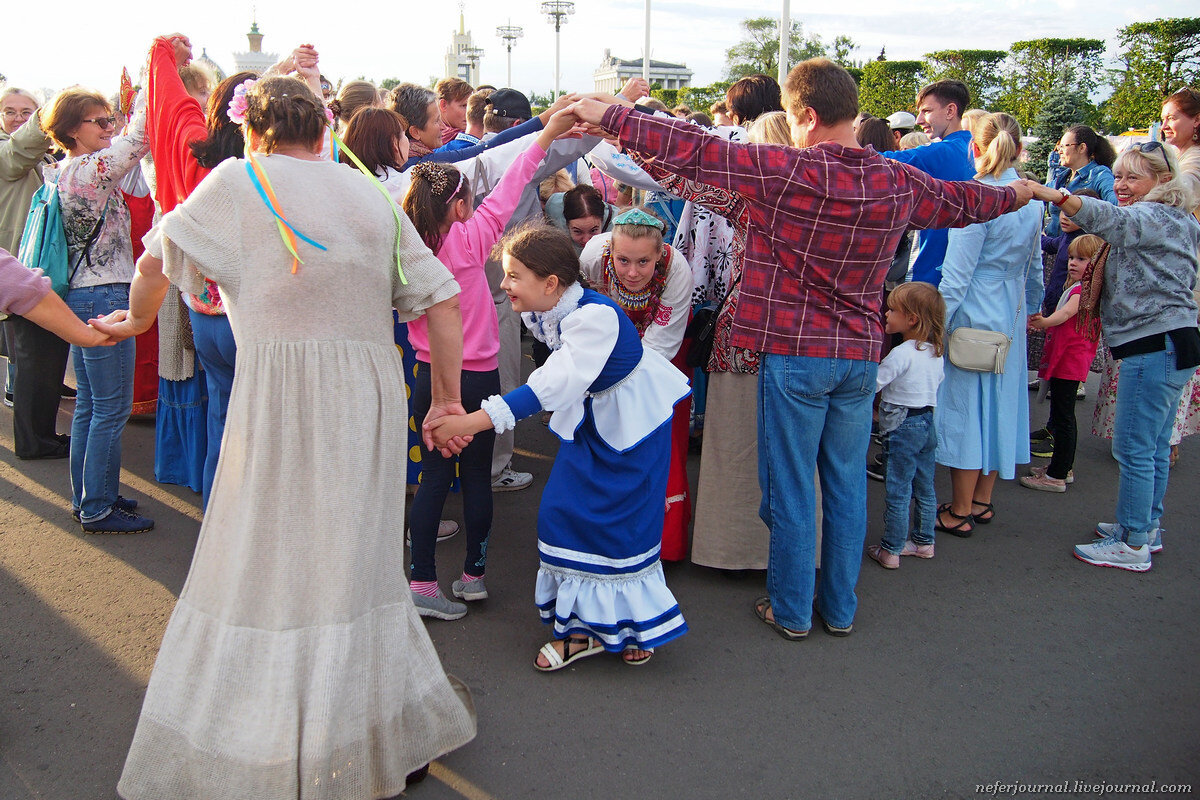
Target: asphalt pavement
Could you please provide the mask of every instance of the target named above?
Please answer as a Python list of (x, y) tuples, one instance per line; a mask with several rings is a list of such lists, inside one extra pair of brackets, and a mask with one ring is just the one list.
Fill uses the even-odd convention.
[[(1093, 399), (1079, 403), (1081, 438), (1074, 486), (1064, 495), (1041, 494), (1001, 481), (995, 496), (997, 520), (966, 539), (940, 535), (934, 560), (905, 559), (900, 570), (886, 571), (864, 558), (854, 634), (843, 640), (816, 630), (805, 642), (786, 642), (755, 618), (750, 604), (764, 590), (765, 572), (732, 576), (688, 563), (667, 564), (666, 575), (691, 629), (636, 670), (604, 655), (548, 675), (531, 668), (536, 651), (550, 636), (531, 602), (537, 566), (535, 518), (556, 445), (536, 417), (518, 426), (516, 467), (535, 475), (531, 489), (497, 495), (487, 577), (490, 596), (459, 622), (428, 621), (428, 628), (446, 668), (471, 686), (480, 716), (477, 740), (435, 763), (429, 779), (405, 793), (411, 798), (901, 798), (1190, 796), (1200, 791), (1200, 544), (1192, 532), (1200, 511), (1200, 440), (1186, 440), (1168, 492), (1163, 551), (1144, 575), (1088, 566), (1071, 557), (1071, 545), (1089, 540), (1093, 524), (1112, 520), (1118, 472), (1105, 441), (1087, 435)], [(12, 452), (11, 411), (0, 408), (0, 800), (112, 800), (165, 624), (186, 576), (201, 521), (197, 494), (153, 482), (153, 421), (131, 421), (125, 434), (122, 493), (137, 498), (158, 524), (153, 532), (130, 536), (87, 536), (70, 517), (67, 461), (18, 462)], [(462, 535), (438, 546), (439, 570), (445, 588), (456, 577), (465, 549)], [(869, 544), (879, 540), (883, 518), (883, 485), (869, 482)], [(458, 496), (451, 496), (446, 516), (462, 520)], [(64, 401), (59, 430), (68, 431), (71, 403)], [(939, 497), (949, 497), (948, 475), (938, 474)], [(1032, 412), (1039, 427), (1046, 406)]]

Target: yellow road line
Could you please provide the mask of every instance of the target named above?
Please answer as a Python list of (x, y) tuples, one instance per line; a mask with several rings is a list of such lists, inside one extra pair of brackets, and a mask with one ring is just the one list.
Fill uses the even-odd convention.
[(493, 796), (442, 764), (435, 760), (430, 765), (429, 774), (468, 800), (496, 800)]
[(514, 454), (545, 461), (553, 461), (554, 457), (550, 455), (530, 451), (520, 448), (514, 448)]

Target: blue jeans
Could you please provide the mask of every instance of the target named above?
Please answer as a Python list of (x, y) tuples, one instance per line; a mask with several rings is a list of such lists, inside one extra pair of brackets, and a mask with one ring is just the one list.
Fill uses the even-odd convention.
[(218, 461), (235, 369), (236, 345), (228, 318), (224, 315), (207, 315), (196, 312), (189, 308), (188, 312), (191, 323), (196, 353), (205, 372), (208, 399), (207, 414), (207, 447), (202, 480), (202, 497), (205, 509), (210, 495)]
[(781, 625), (797, 631), (811, 628), (815, 583), (815, 510), (814, 467), (820, 470), (823, 517), (822, 565), (817, 608), (827, 624), (844, 628), (853, 622), (857, 604), (855, 589), (861, 564), (866, 527), (866, 476), (862, 467), (868, 449), (877, 364), (867, 361), (763, 354), (759, 372), (758, 429), (759, 478), (763, 496), (759, 514), (770, 530), (768, 585), (774, 617)]
[[(886, 507), (885, 526), (882, 544), (887, 551), (899, 555), (908, 537), (917, 545), (933, 544), (936, 503), (934, 480), (935, 463), (934, 458), (937, 442), (932, 413), (910, 415), (884, 438)], [(916, 514), (910, 529), (910, 501), (916, 499)]]
[[(71, 347), (78, 391), (72, 423), (70, 461), (73, 509), (79, 509), (82, 522), (91, 522), (108, 516), (118, 496), (122, 448), (122, 434), (132, 406), (135, 359), (135, 341), (131, 338), (111, 347)], [(65, 302), (83, 322), (129, 306), (129, 284), (107, 284), (70, 289)]]
[(1146, 545), (1148, 534), (1160, 525), (1169, 472), (1170, 437), (1176, 413), (1184, 387), (1196, 368), (1176, 369), (1175, 348), (1168, 336), (1166, 350), (1127, 357), (1121, 361), (1118, 385), (1112, 449), (1120, 468), (1116, 513), (1118, 531), (1131, 547)]

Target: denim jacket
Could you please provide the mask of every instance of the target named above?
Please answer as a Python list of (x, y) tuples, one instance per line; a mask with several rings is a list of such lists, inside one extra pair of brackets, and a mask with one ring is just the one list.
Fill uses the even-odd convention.
[[(1117, 205), (1117, 199), (1113, 188), (1114, 178), (1111, 169), (1090, 160), (1089, 163), (1077, 171), (1073, 180), (1070, 179), (1070, 170), (1066, 167), (1052, 166), (1050, 172), (1050, 185), (1054, 188), (1074, 193), (1081, 189), (1087, 188), (1097, 192), (1100, 198), (1113, 205)], [(1058, 209), (1048, 206), (1050, 218), (1045, 227), (1046, 236), (1058, 237), (1061, 233)]]

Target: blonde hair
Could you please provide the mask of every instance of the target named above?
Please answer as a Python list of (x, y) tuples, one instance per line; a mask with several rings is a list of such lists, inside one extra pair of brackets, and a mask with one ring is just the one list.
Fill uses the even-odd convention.
[(198, 62), (194, 62), (178, 68), (178, 73), (187, 93), (198, 100), (201, 95), (205, 97), (211, 95), (217, 82), (215, 75), (210, 69)]
[(544, 203), (552, 195), (559, 192), (565, 192), (575, 187), (569, 175), (565, 169), (561, 169), (543, 180), (539, 185), (539, 197)]
[(913, 149), (930, 144), (932, 140), (924, 131), (913, 131), (900, 138), (899, 145), (900, 150), (904, 150)]
[(785, 112), (773, 111), (760, 115), (750, 126), (748, 130), (748, 140), (752, 143), (781, 144), (791, 146), (793, 143)]
[(972, 138), (976, 137), (984, 119), (991, 113), (981, 108), (972, 108), (963, 113), (961, 119), (961, 126), (972, 134)]
[(1071, 257), (1086, 259), (1090, 262), (1097, 254), (1105, 244), (1102, 238), (1093, 234), (1082, 234), (1070, 242), (1068, 248), (1068, 252)]
[(35, 95), (29, 91), (16, 87), (11, 86), (0, 92), (0, 105), (11, 96), (20, 96), (25, 98), (34, 104), (35, 109), (40, 108), (41, 104)]
[[(935, 356), (942, 357), (944, 350), (945, 324), (946, 305), (943, 298), (936, 287), (931, 284), (923, 282), (907, 282), (901, 284), (888, 294), (887, 303), (888, 308), (905, 315), (914, 317), (917, 321), (912, 331), (917, 341), (927, 343), (933, 347)], [(919, 343), (916, 348), (922, 349)]]
[(342, 85), (335, 98), (328, 103), (328, 107), (341, 124), (342, 131), (357, 111), (366, 107), (377, 107), (383, 104), (379, 101), (379, 90), (373, 83), (363, 80), (354, 80)]
[(1197, 203), (1189, 189), (1179, 178), (1178, 162), (1172, 147), (1164, 145), (1147, 152), (1134, 145), (1121, 152), (1113, 166), (1113, 171), (1121, 170), (1138, 177), (1160, 180), (1163, 175), (1170, 175), (1170, 180), (1156, 184), (1141, 200), (1149, 202), (1155, 202), (1174, 207), (1190, 209)]
[(997, 112), (986, 116), (978, 125), (978, 131), (973, 138), (981, 153), (975, 160), (977, 172), (976, 179), (986, 176), (999, 177), (1015, 163), (1021, 151), (1021, 127), (1014, 117), (1002, 112)]

